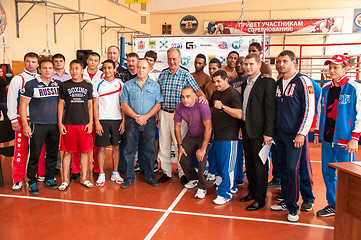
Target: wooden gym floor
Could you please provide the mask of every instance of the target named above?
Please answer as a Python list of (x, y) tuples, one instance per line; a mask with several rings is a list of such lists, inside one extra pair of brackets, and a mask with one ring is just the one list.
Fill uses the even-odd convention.
[[(274, 198), (279, 191), (275, 188), (268, 188), (266, 207), (254, 212), (249, 212), (244, 209), (251, 203), (241, 203), (239, 199), (247, 194), (247, 182), (245, 178), (245, 185), (239, 187), (239, 193), (233, 195), (232, 201), (221, 206), (215, 205), (211, 201), (216, 197), (216, 191), (211, 182), (208, 183), (208, 192), (205, 198), (200, 200), (194, 198), (196, 189), (186, 190), (181, 184), (177, 176), (155, 188), (146, 183), (141, 173), (136, 173), (136, 182), (127, 189), (121, 189), (119, 185), (109, 180), (111, 171), (109, 160), (110, 154), (107, 150), (107, 180), (104, 186), (87, 189), (77, 182), (71, 183), (68, 189), (64, 192), (48, 189), (39, 184), (40, 196), (29, 196), (27, 187), (16, 193), (11, 190), (12, 183), (11, 176), (11, 158), (1, 157), (5, 186), (0, 188), (0, 240), (21, 239), (146, 239), (263, 239), (272, 240), (293, 239), (333, 239), (334, 217), (321, 218), (316, 216), (316, 212), (327, 205), (325, 197), (325, 190), (321, 170), (321, 159), (320, 148), (315, 148), (310, 144), (311, 157), (314, 180), (314, 194), (316, 199), (312, 212), (300, 212), (300, 219), (298, 223), (289, 223), (286, 218), (288, 211), (276, 212), (270, 210), (270, 205), (278, 203)], [(61, 177), (58, 173), (56, 184), (61, 184)], [(356, 156), (356, 160), (361, 160), (360, 150)], [(156, 178), (162, 176), (156, 173)], [(301, 198), (299, 204), (303, 203)]]

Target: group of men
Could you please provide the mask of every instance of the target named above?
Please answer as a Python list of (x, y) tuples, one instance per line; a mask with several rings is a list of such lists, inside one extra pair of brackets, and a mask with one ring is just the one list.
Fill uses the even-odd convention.
[[(274, 211), (288, 210), (287, 218), (291, 223), (299, 220), (299, 191), (304, 199), (301, 210), (311, 211), (314, 200), (312, 189), (312, 175), (307, 136), (315, 119), (315, 109), (318, 109), (314, 143), (317, 147), (319, 138), (323, 142), (322, 159), (322, 169), (327, 191), (328, 206), (317, 212), (318, 216), (334, 216), (336, 183), (335, 170), (327, 166), (329, 162), (351, 161), (358, 147), (357, 143), (361, 130), (361, 88), (359, 84), (345, 77), (349, 61), (342, 55), (337, 55), (324, 63), (329, 66), (332, 82), (323, 86), (319, 102), (316, 94), (319, 86), (306, 76), (297, 72), (297, 58), (292, 51), (284, 50), (276, 58), (277, 81), (273, 80), (270, 65), (261, 61), (261, 46), (257, 43), (251, 43), (248, 56), (242, 57), (234, 50), (227, 55), (227, 66), (222, 68), (219, 60), (215, 58), (209, 61), (209, 76), (204, 71), (208, 61), (203, 54), (198, 54), (195, 60), (195, 72), (191, 74), (188, 70), (180, 66), (181, 56), (179, 49), (170, 48), (167, 53), (168, 68), (160, 72), (153, 68), (158, 56), (154, 51), (148, 51), (141, 61), (135, 52), (127, 55), (127, 69), (119, 64), (119, 49), (115, 46), (108, 47), (108, 58), (100, 66), (100, 55), (94, 52), (89, 54), (85, 70), (81, 61), (73, 60), (70, 64), (70, 74), (65, 71), (65, 58), (60, 54), (54, 55), (52, 60), (41, 60), (37, 76), (38, 59), (35, 53), (25, 54), (25, 71), (10, 82), (8, 98), (8, 115), (16, 132), (16, 142), (13, 165), (13, 190), (21, 190), (27, 158), (27, 138), (30, 138), (30, 154), (27, 173), (30, 194), (38, 195), (37, 181), (41, 179), (49, 189), (66, 190), (70, 183), (80, 177), (80, 184), (92, 189), (93, 183), (86, 178), (89, 158), (94, 157), (94, 172), (98, 177), (95, 185), (102, 187), (106, 179), (104, 168), (106, 146), (112, 146), (112, 157), (113, 169), (111, 180), (128, 189), (135, 180), (135, 170), (134, 161), (137, 150), (140, 168), (144, 173), (146, 182), (156, 187), (172, 178), (171, 143), (177, 152), (179, 177), (185, 188), (198, 188), (195, 197), (201, 199), (207, 194), (207, 180), (216, 180), (217, 196), (212, 203), (221, 205), (231, 201), (232, 195), (238, 192), (238, 186), (243, 184), (243, 157), (244, 153), (249, 193), (240, 199), (241, 203), (253, 201), (245, 210), (254, 211), (265, 206), (269, 165), (267, 159), (260, 158), (261, 149), (273, 143), (272, 158), (273, 166), (278, 168), (281, 187), (281, 202), (271, 207)], [(64, 152), (62, 167), (62, 183), (59, 187), (54, 183), (60, 135), (61, 139), (60, 150)], [(156, 182), (153, 170), (158, 157), (163, 174)], [(159, 151), (156, 155), (156, 135), (159, 131)], [(204, 175), (208, 160), (208, 176)], [(126, 172), (125, 180), (119, 175)], [(70, 178), (70, 161), (73, 174)], [(43, 155), (44, 147), (46, 151), (46, 161)], [(351, 124), (340, 124), (345, 121)]]

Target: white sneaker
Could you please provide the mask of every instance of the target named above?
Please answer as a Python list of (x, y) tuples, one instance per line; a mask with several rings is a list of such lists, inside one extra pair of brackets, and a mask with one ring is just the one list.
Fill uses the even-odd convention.
[(38, 176), (37, 179), (39, 182), (44, 182), (45, 178), (46, 177), (42, 177)]
[(217, 188), (221, 183), (222, 181), (222, 177), (218, 176), (217, 175), (214, 183), (214, 184)]
[[(230, 192), (233, 194), (237, 194), (238, 192), (238, 188), (233, 188), (235, 189), (231, 189)], [(217, 190), (218, 190), (218, 189), (217, 188)]]
[(100, 173), (96, 182), (96, 185), (99, 186), (103, 186), (105, 183), (105, 178), (106, 180), (105, 173)]
[(12, 189), (13, 191), (17, 191), (21, 190), (22, 186), (22, 182), (17, 182), (13, 184)]
[(216, 180), (216, 175), (214, 174), (208, 173), (206, 180), (208, 181), (212, 181)]
[(217, 195), (217, 198), (213, 200), (213, 203), (218, 205), (222, 205), (230, 201), (231, 201), (231, 199), (222, 197), (222, 196)]
[(113, 172), (111, 176), (111, 181), (115, 181), (116, 183), (121, 184), (124, 182), (124, 179), (120, 176), (119, 172)]
[(287, 217), (288, 221), (291, 222), (297, 222), (299, 219), (298, 213), (296, 209), (295, 211), (291, 212), (290, 211)]
[(196, 195), (195, 193), (195, 198), (199, 199), (203, 199), (205, 196), (207, 192), (206, 190), (198, 188)]
[(284, 203), (283, 201), (279, 203), (271, 206), (271, 210), (276, 211), (282, 211), (287, 210), (287, 205), (286, 207), (285, 201)]
[(191, 189), (197, 186), (198, 182), (198, 180), (191, 180), (186, 184), (184, 186), (185, 188), (190, 189)]

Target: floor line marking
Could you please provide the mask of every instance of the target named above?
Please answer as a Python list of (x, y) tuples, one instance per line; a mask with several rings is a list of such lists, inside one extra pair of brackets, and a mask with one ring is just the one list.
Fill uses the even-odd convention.
[(312, 161), (312, 160), (309, 162), (316, 163), (322, 163), (322, 161)]
[(187, 190), (188, 189), (184, 188), (183, 189), (180, 193), (167, 210), (158, 221), (152, 229), (145, 238), (144, 240), (149, 240), (153, 237), (156, 232), (160, 227), (171, 212), (181, 199)]
[(329, 229), (333, 230), (335, 228), (331, 226), (326, 226), (313, 224), (301, 223), (293, 223), (285, 221), (276, 220), (257, 218), (244, 217), (234, 216), (222, 215), (212, 214), (200, 213), (181, 211), (172, 211), (172, 213), (182, 214), (186, 215), (203, 216), (208, 217), (223, 218), (232, 219), (243, 220), (254, 221), (263, 222), (276, 223), (283, 224), (296, 225), (310, 227), (321, 228), (325, 229)]
[(104, 203), (90, 202), (81, 201), (71, 200), (62, 199), (50, 198), (39, 197), (23, 196), (12, 195), (4, 194), (0, 194), (0, 198), (1, 197), (18, 198), (35, 200), (52, 201), (57, 202), (61, 202), (78, 204), (89, 205), (100, 206), (109, 207), (122, 208), (140, 210), (150, 211), (161, 212), (166, 212), (166, 210), (162, 209), (151, 208), (143, 207), (139, 207), (123, 205), (111, 204)]
[[(139, 210), (158, 212), (163, 212), (164, 214), (151, 231), (147, 236), (151, 237), (144, 239), (151, 239), (151, 238), (159, 228), (169, 214), (171, 213), (187, 215), (201, 216), (210, 217), (231, 219), (246, 220), (251, 221), (266, 222), (283, 224), (296, 225), (310, 227), (329, 229), (333, 230), (335, 228), (331, 226), (325, 226), (313, 224), (301, 223), (292, 223), (284, 221), (267, 219), (257, 218), (244, 217), (224, 215), (214, 214), (198, 213), (194, 212), (178, 211), (173, 211), (174, 208), (183, 196), (187, 189), (184, 188), (172, 204), (167, 210), (161, 209), (141, 207), (130, 206), (113, 204), (90, 202), (71, 200), (51, 198), (38, 197), (26, 196), (22, 196), (6, 194), (0, 194), (0, 197), (16, 198), (23, 199), (37, 200), (58, 202), (88, 205), (98, 206), (119, 208)], [(153, 234), (150, 236), (151, 232)]]

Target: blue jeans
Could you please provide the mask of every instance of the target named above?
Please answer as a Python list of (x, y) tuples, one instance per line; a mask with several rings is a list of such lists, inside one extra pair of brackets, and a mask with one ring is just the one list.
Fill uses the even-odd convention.
[(154, 165), (155, 145), (155, 138), (156, 122), (155, 117), (149, 118), (146, 124), (142, 126), (136, 123), (135, 119), (126, 116), (126, 127), (125, 138), (124, 155), (127, 165), (126, 181), (134, 182), (135, 178), (134, 161), (137, 148), (140, 142), (143, 146), (144, 154), (144, 166), (145, 180), (148, 182), (153, 179), (155, 179), (155, 177), (153, 169)]

